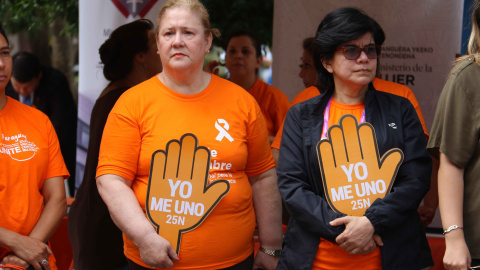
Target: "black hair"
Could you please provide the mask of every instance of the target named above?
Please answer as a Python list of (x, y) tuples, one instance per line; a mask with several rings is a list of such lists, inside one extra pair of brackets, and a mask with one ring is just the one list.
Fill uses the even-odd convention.
[(99, 51), (101, 62), (103, 65), (103, 72), (106, 79), (110, 81), (114, 81), (124, 78), (132, 71), (134, 58), (139, 52), (147, 52), (149, 49), (149, 38), (148, 31), (154, 29), (154, 25), (150, 20), (144, 19), (140, 19), (123, 25), (113, 31), (108, 39), (100, 46)]
[(261, 43), (258, 37), (253, 33), (249, 31), (245, 30), (235, 30), (237, 31), (233, 31), (228, 37), (225, 46), (225, 50), (226, 50), (231, 39), (235, 37), (245, 36), (249, 37), (256, 52), (256, 57), (260, 57), (262, 56), (261, 49)]
[(315, 46), (316, 48), (315, 39), (314, 37), (308, 37), (303, 40), (303, 44), (302, 45), (304, 50), (306, 50), (308, 52), (313, 56), (315, 52)]
[(9, 43), (8, 38), (4, 29), (0, 21), (0, 34), (2, 34), (6, 40), (7, 42), (8, 45)]
[(23, 51), (15, 54), (12, 58), (13, 61), (12, 76), (17, 81), (21, 83), (26, 83), (39, 76), (41, 70), (41, 66), (38, 57), (33, 54), (28, 52)]
[(385, 35), (380, 25), (374, 19), (370, 17), (363, 11), (357, 8), (351, 7), (343, 7), (335, 10), (326, 15), (318, 27), (315, 39), (316, 47), (314, 55), (314, 61), (319, 80), (322, 86), (327, 87), (333, 84), (333, 75), (326, 70), (322, 65), (322, 61), (331, 60), (338, 46), (346, 42), (357, 39), (367, 33), (371, 33), (376, 45), (382, 45), (385, 39)]

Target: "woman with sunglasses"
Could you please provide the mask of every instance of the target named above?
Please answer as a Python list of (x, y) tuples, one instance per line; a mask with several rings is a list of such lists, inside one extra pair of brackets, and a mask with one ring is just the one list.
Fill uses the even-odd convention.
[[(340, 8), (328, 14), (319, 25), (315, 40), (318, 48), (314, 55), (314, 61), (321, 85), (327, 89), (321, 95), (296, 105), (289, 110), (285, 121), (281, 143), (278, 168), (278, 182), (281, 195), (290, 214), (290, 219), (284, 239), (282, 252), (277, 269), (424, 269), (434, 265), (417, 208), (429, 188), (431, 167), (431, 157), (425, 149), (427, 141), (421, 124), (413, 106), (407, 99), (375, 90), (372, 82), (376, 74), (377, 60), (386, 35), (377, 22), (357, 8)], [(399, 148), (404, 156), (391, 190), (384, 198), (373, 201), (363, 216), (348, 216), (334, 210), (327, 201), (319, 168), (316, 146), (320, 139), (326, 137), (328, 128), (339, 123), (339, 119), (346, 114), (354, 115), (358, 123), (368, 122), (375, 128), (378, 154), (382, 156), (391, 148)]]

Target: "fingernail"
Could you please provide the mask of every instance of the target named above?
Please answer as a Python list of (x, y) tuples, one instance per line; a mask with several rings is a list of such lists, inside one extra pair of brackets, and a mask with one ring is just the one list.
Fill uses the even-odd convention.
[(178, 254), (177, 256), (180, 261), (181, 258)]

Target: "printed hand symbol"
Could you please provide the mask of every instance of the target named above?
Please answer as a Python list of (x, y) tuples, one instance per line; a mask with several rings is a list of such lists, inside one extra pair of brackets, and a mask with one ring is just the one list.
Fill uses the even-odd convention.
[(322, 180), (328, 203), (334, 211), (353, 216), (362, 216), (373, 201), (378, 198), (382, 198), (390, 191), (399, 168), (403, 160), (403, 153), (399, 148), (390, 149), (380, 158), (374, 128), (369, 122), (358, 125), (356, 119), (351, 115), (345, 115), (340, 120), (340, 125), (332, 126), (329, 130), (329, 139), (320, 141), (317, 145), (317, 149)]
[(209, 185), (208, 178), (210, 159), (210, 151), (205, 147), (197, 147), (197, 138), (192, 134), (184, 134), (180, 140), (172, 140), (167, 145), (166, 151), (160, 150), (153, 154), (147, 194), (146, 209), (147, 215), (151, 222), (156, 226), (158, 234), (169, 241), (175, 251), (179, 254), (182, 233), (186, 233), (198, 227), (219, 202), (229, 192), (229, 183), (225, 180), (217, 180)]

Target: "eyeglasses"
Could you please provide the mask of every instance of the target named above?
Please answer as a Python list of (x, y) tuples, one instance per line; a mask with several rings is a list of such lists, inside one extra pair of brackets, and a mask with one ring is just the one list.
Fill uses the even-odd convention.
[(381, 46), (379, 45), (368, 45), (362, 48), (359, 47), (355, 45), (345, 45), (347, 46), (337, 48), (336, 50), (339, 51), (343, 51), (345, 58), (349, 60), (357, 60), (360, 56), (362, 51), (364, 52), (369, 59), (377, 59), (380, 54), (381, 50)]
[(480, 265), (478, 266), (468, 267), (468, 269), (480, 269)]

